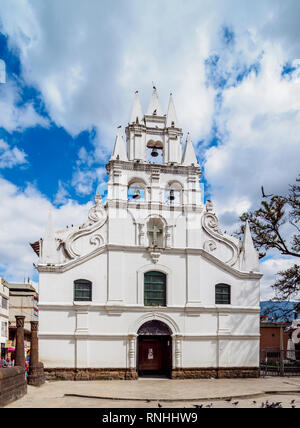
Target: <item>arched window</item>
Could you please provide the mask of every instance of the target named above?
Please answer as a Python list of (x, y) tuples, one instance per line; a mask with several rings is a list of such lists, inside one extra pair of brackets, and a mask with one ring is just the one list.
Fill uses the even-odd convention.
[(84, 279), (74, 280), (74, 301), (92, 301), (92, 282)]
[(164, 160), (163, 159), (163, 143), (160, 141), (158, 141), (151, 140), (147, 142), (147, 149), (146, 154), (147, 162), (154, 164), (163, 164)]
[(217, 284), (215, 287), (215, 303), (218, 304), (231, 304), (231, 294), (230, 285), (224, 284)]
[(151, 271), (144, 274), (144, 306), (166, 306), (166, 275), (158, 271)]
[(174, 205), (180, 205), (182, 202), (182, 189), (181, 185), (177, 182), (172, 182), (170, 183), (169, 183), (165, 191), (165, 201), (167, 204)]
[(137, 202), (146, 200), (146, 194), (145, 183), (141, 181), (135, 181), (129, 182), (127, 196), (129, 201)]

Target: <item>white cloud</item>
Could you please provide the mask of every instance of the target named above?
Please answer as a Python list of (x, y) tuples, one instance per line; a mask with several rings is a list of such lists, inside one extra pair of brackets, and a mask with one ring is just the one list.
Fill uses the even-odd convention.
[(94, 184), (97, 183), (99, 186), (104, 181), (107, 175), (105, 168), (83, 169), (78, 168), (74, 173), (72, 179), (72, 185), (78, 195), (87, 195), (92, 193)]
[(16, 147), (10, 148), (9, 144), (8, 143), (1, 139), (0, 140), (0, 168), (11, 168), (18, 165), (23, 165), (27, 163), (25, 151), (21, 150)]
[(222, 143), (215, 147), (209, 148), (205, 154), (206, 161), (205, 166), (206, 177), (211, 187), (212, 194), (221, 215), (227, 211), (235, 211), (237, 215), (241, 215), (241, 208), (245, 211), (256, 206), (261, 196), (260, 189), (263, 184), (267, 193), (285, 193), (288, 189), (288, 184), (294, 183), (299, 173), (300, 143), (300, 78), (284, 79), (281, 74), (285, 56), (280, 48), (273, 52), (269, 50), (265, 53), (261, 62), (261, 70), (259, 74), (251, 73), (240, 85), (226, 89), (223, 93), (223, 100), (222, 107), (217, 117), (217, 121), (221, 134)]
[(34, 271), (32, 263), (38, 261), (29, 244), (44, 236), (49, 210), (51, 209), (53, 213), (54, 224), (56, 229), (65, 228), (66, 224), (77, 224), (86, 221), (88, 209), (91, 204), (79, 205), (76, 201), (70, 200), (59, 208), (53, 207), (46, 197), (37, 191), (36, 188), (30, 185), (23, 191), (10, 182), (0, 177), (0, 195), (1, 199), (0, 212), (0, 223), (2, 226), (0, 229), (0, 269), (4, 277), (10, 280), (21, 281), (25, 278), (33, 276)]
[[(79, 152), (78, 164), (71, 181), (79, 194), (89, 194), (96, 179), (103, 179), (103, 169), (91, 170), (94, 160), (105, 160), (113, 145), (116, 126), (127, 124), (135, 90), (139, 88), (144, 112), (150, 97), (152, 80), (158, 88), (162, 107), (166, 111), (169, 91), (173, 92), (179, 120), (185, 132), (191, 131), (194, 142), (204, 140), (198, 152), (205, 161), (205, 172), (217, 210), (229, 231), (241, 213), (256, 206), (260, 198), (260, 185), (269, 193), (285, 192), (299, 172), (300, 136), (300, 81), (296, 74), (292, 79), (283, 79), (280, 73), (284, 64), (299, 58), (300, 34), (298, 20), (300, 6), (298, 1), (271, 0), (247, 2), (215, 0), (212, 6), (212, 1), (153, 0), (147, 3), (136, 0), (105, 2), (90, 0), (88, 5), (80, 0), (0, 0), (0, 13), (3, 31), (9, 35), (9, 44), (20, 53), (24, 81), (40, 91), (51, 118), (57, 125), (62, 126), (73, 135), (87, 129), (97, 128), (97, 135), (93, 142), (96, 153)], [(46, 125), (30, 103), (17, 109), (17, 92), (9, 86), (2, 85), (2, 95), (0, 99), (0, 125), (9, 130), (21, 129), (38, 124)], [(220, 66), (217, 70), (216, 79), (229, 79), (222, 94), (222, 104), (215, 103), (216, 87), (207, 85), (205, 60), (214, 53), (221, 56)], [(225, 46), (219, 36), (223, 25), (229, 26), (235, 33), (233, 47)], [(237, 85), (233, 84), (243, 69), (259, 59), (261, 71), (257, 74), (254, 70)], [(214, 119), (218, 127), (219, 145), (207, 149)], [(61, 183), (56, 200), (66, 201), (66, 188)]]
[(58, 190), (55, 196), (54, 200), (54, 204), (59, 205), (63, 205), (67, 203), (70, 198), (69, 197), (69, 193), (64, 184), (59, 179), (58, 186)]
[[(94, 0), (90, 0), (88, 6), (80, 0), (43, 0), (0, 0), (3, 31), (10, 36), (9, 43), (19, 49), (25, 79), (40, 89), (51, 116), (55, 122), (74, 134), (96, 125), (105, 136), (104, 144), (113, 145), (105, 139), (114, 136), (114, 127), (127, 121), (134, 90), (141, 89), (144, 108), (149, 100), (152, 80), (158, 85), (165, 110), (169, 91), (173, 90), (183, 126), (193, 131), (195, 139), (206, 134), (209, 128), (213, 109), (214, 90), (206, 87), (203, 60), (213, 51), (220, 48), (219, 32), (222, 25), (228, 25), (239, 34), (246, 31), (251, 33), (253, 42), (262, 43), (258, 36), (264, 30), (265, 39), (273, 37), (272, 29), (276, 24), (276, 34), (282, 34), (287, 25), (280, 26), (281, 16), (292, 17), (296, 2), (290, 2), (291, 8), (282, 7), (279, 0), (254, 1), (250, 4), (230, 0), (224, 1), (216, 0), (213, 6), (209, 0), (185, 2), (181, 0), (156, 0), (146, 3), (138, 0), (116, 1), (108, 4)], [(290, 35), (289, 44), (293, 45), (294, 35)], [(251, 52), (248, 46), (248, 59)], [(246, 46), (241, 45), (241, 52)]]
[(100, 145), (112, 147), (116, 126), (127, 123), (135, 89), (140, 89), (144, 110), (151, 96), (151, 84), (153, 80), (158, 88), (163, 107), (166, 112), (169, 92), (173, 91), (179, 117), (184, 128), (192, 132), (195, 141), (209, 132), (213, 112), (215, 91), (205, 85), (204, 60), (218, 44), (218, 28), (228, 20), (239, 25), (240, 19), (246, 13), (249, 24), (266, 21), (266, 7), (258, 4), (255, 15), (249, 6), (239, 7), (233, 0), (226, 2), (216, 1), (213, 8), (208, 0), (185, 2), (178, 0), (151, 1), (146, 4), (136, 0), (116, 1), (108, 4), (93, 0), (87, 5), (80, 0), (48, 1), (20, 0), (0, 0), (3, 31), (10, 36), (10, 43), (19, 49), (24, 79), (40, 90), (52, 119), (73, 135), (95, 126), (102, 135)]
[(275, 297), (274, 290), (270, 287), (276, 282), (276, 275), (279, 271), (283, 271), (291, 267), (297, 263), (297, 259), (292, 257), (277, 257), (275, 258), (270, 258), (261, 262), (261, 271), (264, 275), (261, 281), (261, 300), (269, 300)]
[(27, 128), (39, 125), (44, 127), (48, 126), (48, 120), (39, 115), (36, 111), (31, 101), (24, 104), (20, 104), (21, 99), (20, 90), (17, 85), (9, 81), (4, 84), (0, 84), (0, 127), (5, 128), (9, 133), (16, 130), (21, 131)]

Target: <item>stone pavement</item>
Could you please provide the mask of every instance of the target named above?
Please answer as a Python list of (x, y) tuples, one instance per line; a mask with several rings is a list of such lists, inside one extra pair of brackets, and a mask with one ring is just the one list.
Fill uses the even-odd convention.
[(5, 407), (10, 408), (25, 408), (78, 407), (117, 408), (157, 407), (159, 401), (163, 407), (192, 407), (198, 403), (203, 403), (204, 407), (212, 402), (215, 407), (232, 407), (233, 403), (224, 400), (232, 396), (232, 402), (240, 401), (238, 406), (249, 407), (253, 406), (260, 407), (261, 403), (267, 401), (282, 401), (287, 407), (294, 398), (296, 406), (300, 408), (300, 377), (281, 378), (277, 377), (256, 379), (219, 379), (172, 380), (160, 378), (144, 378), (134, 381), (59, 381), (47, 382), (40, 387), (28, 386), (28, 394), (17, 401)]

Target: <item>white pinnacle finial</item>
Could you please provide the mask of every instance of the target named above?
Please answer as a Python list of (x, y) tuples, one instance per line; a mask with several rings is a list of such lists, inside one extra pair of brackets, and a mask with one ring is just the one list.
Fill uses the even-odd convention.
[(125, 145), (122, 134), (121, 126), (119, 126), (115, 142), (113, 153), (111, 157), (111, 160), (117, 160), (126, 161), (128, 160), (126, 152)]
[(130, 122), (131, 123), (135, 123), (138, 121), (140, 124), (142, 121), (143, 117), (142, 108), (140, 102), (139, 95), (138, 91), (136, 91), (131, 115)]
[(247, 220), (245, 225), (244, 236), (242, 247), (241, 258), (241, 268), (243, 271), (258, 272), (260, 271), (259, 260), (258, 253), (254, 246), (253, 240), (251, 234), (250, 228), (248, 220)]
[(156, 88), (157, 87), (153, 86), (153, 91), (149, 106), (147, 111), (147, 115), (154, 115), (161, 116), (163, 115), (162, 112), (159, 102), (157, 94)]
[(172, 95), (172, 93), (170, 93), (169, 105), (168, 107), (167, 118), (166, 127), (178, 127), (178, 122), (175, 107)]
[(186, 144), (182, 161), (182, 165), (187, 166), (194, 164), (195, 166), (199, 164), (198, 163), (195, 153), (192, 141), (189, 132), (187, 136)]
[(94, 200), (96, 205), (101, 203), (102, 201), (102, 199), (100, 194), (97, 190)]
[(41, 258), (41, 262), (44, 263), (57, 263), (57, 258), (56, 243), (54, 229), (53, 231), (52, 213), (51, 208), (49, 211), (47, 225), (44, 238), (42, 242), (42, 251), (40, 256)]
[(53, 224), (52, 215), (52, 211), (53, 210), (49, 209), (48, 216), (47, 224), (45, 234), (45, 239), (48, 238), (52, 238), (53, 236)]

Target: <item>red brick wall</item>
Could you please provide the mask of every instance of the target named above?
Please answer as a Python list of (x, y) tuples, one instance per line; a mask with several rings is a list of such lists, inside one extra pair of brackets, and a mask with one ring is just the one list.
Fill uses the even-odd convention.
[[(261, 351), (265, 349), (266, 348), (272, 348), (280, 350), (280, 326), (265, 326), (261, 325), (260, 332), (261, 336), (260, 341), (260, 349)], [(289, 333), (287, 333), (283, 332), (283, 338), (284, 350), (286, 350), (289, 337)], [(283, 329), (283, 331), (286, 327), (284, 324)]]

